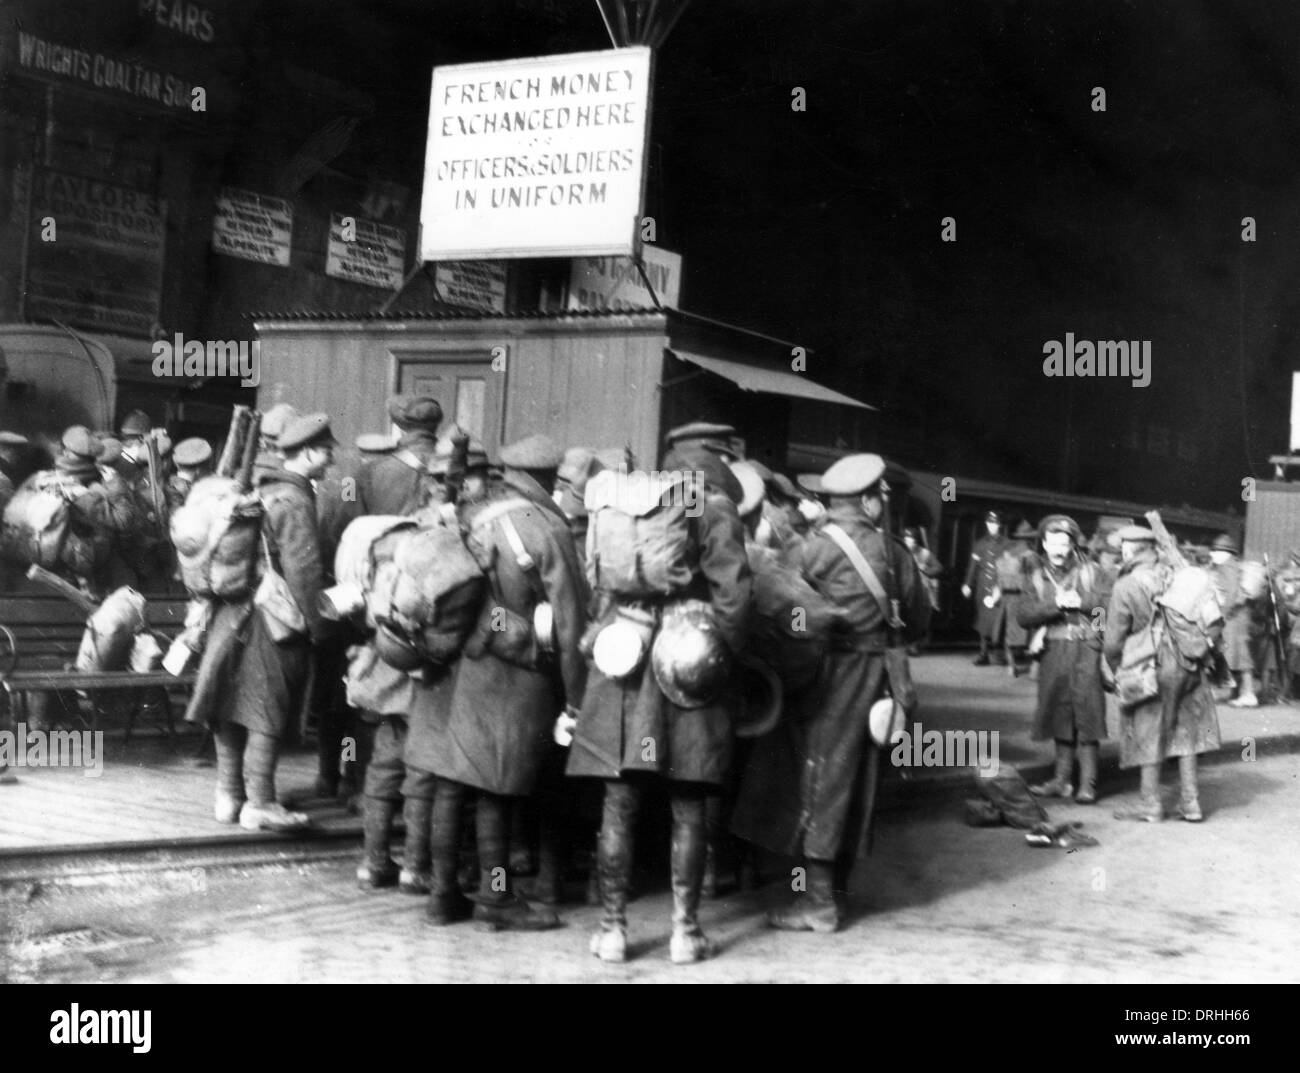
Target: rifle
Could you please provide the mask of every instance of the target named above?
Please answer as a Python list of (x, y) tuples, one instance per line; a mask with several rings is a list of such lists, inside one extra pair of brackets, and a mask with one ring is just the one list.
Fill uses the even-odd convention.
[[(76, 587), (52, 572), (38, 565), (32, 565), (28, 570), (26, 575), (28, 579), (45, 587), (68, 600), (89, 619), (99, 610), (100, 604)], [(170, 644), (171, 640), (162, 633), (146, 625), (143, 631), (151, 635), (165, 645)]]
[(467, 469), (470, 435), (465, 429), (456, 426), (450, 435), (452, 448), (447, 471), (444, 481), (446, 502), (452, 506), (456, 504), (463, 489)]
[(166, 508), (166, 501), (160, 484), (161, 470), (157, 437), (151, 433), (145, 440), (146, 460), (153, 512), (159, 539), (165, 542), (169, 539), (169, 529)]
[(1157, 509), (1146, 513), (1145, 517), (1156, 538), (1157, 546), (1168, 562), (1175, 570), (1185, 568), (1188, 564), (1177, 543), (1166, 528)]
[(1273, 626), (1275, 655), (1277, 662), (1277, 673), (1281, 697), (1285, 700), (1291, 700), (1290, 677), (1286, 655), (1285, 643), (1282, 636), (1282, 627), (1280, 614), (1278, 610), (1268, 554), (1264, 553), (1263, 560), (1266, 577), (1266, 585), (1271, 621)]

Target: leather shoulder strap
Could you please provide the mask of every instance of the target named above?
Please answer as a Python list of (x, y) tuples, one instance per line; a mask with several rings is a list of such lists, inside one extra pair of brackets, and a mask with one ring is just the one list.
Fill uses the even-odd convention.
[(886, 623), (892, 625), (894, 621), (894, 611), (884, 587), (871, 566), (856, 545), (844, 530), (833, 522), (824, 525), (822, 531), (832, 539), (849, 560), (880, 607)]
[(411, 469), (425, 476), (431, 476), (428, 466), (417, 454), (408, 448), (394, 451), (392, 457)]

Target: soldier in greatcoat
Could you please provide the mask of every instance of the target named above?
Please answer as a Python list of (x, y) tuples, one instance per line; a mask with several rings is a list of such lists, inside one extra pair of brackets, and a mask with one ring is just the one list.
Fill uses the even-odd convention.
[(230, 650), (218, 634), (232, 630), (243, 631), (246, 639), (232, 674), (205, 674), (201, 664), (199, 676), (214, 693), (210, 698), (195, 696), (190, 705), (212, 711), (217, 752), (216, 819), (251, 829), (293, 829), (308, 825), (306, 815), (289, 811), (276, 801), (274, 778), (280, 743), (300, 711), (307, 684), (312, 644), (324, 642), (330, 634), (320, 615), (318, 601), (324, 578), (312, 482), (330, 467), (335, 443), (326, 414), (310, 414), (291, 421), (278, 438), (284, 459), (282, 468), (261, 470), (257, 490), (264, 509), (261, 529), (271, 566), (285, 581), (307, 629), (279, 642), (273, 640), (263, 611), (246, 600), (221, 606), (214, 617), (205, 654)]
[(1016, 617), (1021, 596), (1024, 573), (1024, 560), (1031, 550), (1031, 544), (1036, 538), (1036, 531), (1028, 522), (1022, 519), (1004, 550), (996, 561), (998, 602), (995, 608), (998, 619), (995, 629), (1000, 638), (1008, 665), (1008, 673), (1013, 677), (1023, 673), (1025, 661), (1024, 654), (1028, 641), (1028, 633)]
[[(440, 741), (415, 761), (438, 776), (433, 808), (433, 885), (429, 918), (435, 921), (455, 899), (460, 827), (454, 820), (468, 795), (477, 798), (476, 832), (481, 882), (473, 917), (492, 929), (538, 930), (558, 926), (558, 918), (549, 907), (529, 903), (513, 890), (509, 869), (509, 824), (511, 799), (537, 792), (558, 717), (581, 703), (586, 671), (578, 646), (586, 625), (588, 594), (566, 519), (551, 498), (561, 453), (545, 436), (532, 436), (502, 448), (503, 478), (490, 484), (482, 498), (463, 497), (461, 518), (488, 572), (490, 593), (479, 624), (456, 665), (445, 726), (433, 730)], [(550, 604), (553, 627), (550, 636), (538, 636), (534, 615), (541, 603)], [(549, 853), (547, 820), (543, 814), (543, 854)]]
[[(867, 712), (890, 684), (886, 672), (886, 648), (911, 644), (928, 629), (931, 607), (922, 576), (905, 545), (885, 530), (886, 495), (885, 462), (878, 454), (849, 455), (830, 466), (820, 482), (830, 500), (825, 524), (812, 532), (802, 546), (799, 562), (804, 579), (842, 611), (842, 623), (811, 687), (797, 700), (797, 711), (785, 720), (786, 741), (760, 739), (744, 779), (733, 828), (739, 835), (774, 852), (800, 859), (804, 881), (794, 902), (770, 913), (769, 924), (780, 929), (833, 932), (843, 924), (853, 866), (870, 845), (881, 750), (869, 735)], [(838, 541), (845, 538), (866, 563), (867, 577)]]
[[(690, 963), (708, 957), (714, 949), (697, 922), (706, 858), (706, 798), (721, 786), (731, 758), (731, 722), (725, 695), (698, 708), (685, 709), (669, 701), (646, 659), (640, 668), (618, 681), (607, 677), (595, 665), (590, 669), (585, 699), (577, 722), (567, 770), (570, 775), (596, 777), (606, 782), (597, 864), (603, 910), (601, 927), (592, 937), (591, 952), (607, 962), (626, 959), (626, 906), (632, 866), (633, 832), (648, 775), (668, 779), (673, 825), (671, 860), (674, 920), (669, 956), (674, 963)], [(747, 632), (751, 582), (738, 506), (744, 494), (726, 463), (734, 458), (731, 426), (697, 422), (670, 431), (661, 470), (697, 473), (702, 485), (701, 500), (687, 510), (696, 556), (690, 585), (678, 596), (705, 601), (728, 651), (741, 652)], [(610, 600), (602, 600), (596, 624), (603, 627), (617, 616), (617, 606)]]
[(990, 661), (990, 646), (993, 646), (993, 660), (1001, 664), (1006, 659), (997, 647), (999, 616), (994, 598), (997, 586), (996, 561), (1005, 549), (1007, 542), (999, 513), (991, 510), (984, 516), (986, 534), (978, 539), (974, 545), (962, 589), (963, 596), (975, 604), (975, 627), (979, 636), (980, 652), (974, 663), (978, 666), (987, 666)]
[(1222, 641), (1223, 658), (1235, 681), (1237, 695), (1228, 702), (1231, 707), (1259, 707), (1255, 675), (1256, 669), (1252, 645), (1252, 603), (1241, 586), (1242, 567), (1239, 545), (1231, 535), (1224, 533), (1214, 539), (1210, 548), (1211, 572), (1224, 618)]
[[(1055, 740), (1055, 766), (1053, 779), (1030, 788), (1033, 793), (1047, 797), (1071, 797), (1083, 805), (1095, 803), (1099, 743), (1105, 736), (1105, 698), (1100, 666), (1102, 617), (1110, 594), (1104, 573), (1085, 555), (1081, 530), (1072, 518), (1057, 513), (1042, 520), (1037, 528), (1040, 554), (1026, 560), (1026, 574), (1017, 611), (1018, 622), (1028, 630), (1046, 629), (1038, 681), (1038, 698), (1032, 737), (1036, 740)], [(1079, 762), (1079, 778), (1077, 795), (1072, 780), (1076, 748)]]
[(357, 478), (357, 503), (360, 514), (381, 515), (412, 515), (436, 495), (436, 481), (430, 469), (438, 453), (438, 429), (443, 419), (443, 411), (437, 400), (428, 396), (398, 395), (388, 401), (388, 414), (401, 433), (393, 450), (369, 461), (362, 467)]
[[(1120, 768), (1140, 767), (1140, 801), (1136, 807), (1115, 811), (1116, 818), (1158, 823), (1165, 816), (1160, 793), (1160, 770), (1165, 758), (1178, 756), (1181, 794), (1180, 815), (1185, 821), (1200, 822), (1203, 817), (1198, 798), (1197, 754), (1216, 750), (1221, 742), (1213, 694), (1202, 664), (1184, 659), (1167, 628), (1157, 631), (1156, 667), (1157, 697), (1120, 709)], [(1134, 524), (1119, 531), (1122, 560), (1108, 607), (1104, 647), (1105, 658), (1112, 672), (1120, 667), (1127, 643), (1141, 638), (1158, 613), (1156, 598), (1167, 589), (1173, 571), (1157, 557), (1155, 532)]]

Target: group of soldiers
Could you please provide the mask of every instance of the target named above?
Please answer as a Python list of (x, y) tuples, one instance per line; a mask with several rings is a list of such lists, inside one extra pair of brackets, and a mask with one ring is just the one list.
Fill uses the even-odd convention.
[(1076, 522), (1065, 515), (1050, 515), (1035, 530), (1023, 521), (1009, 540), (1002, 534), (1003, 517), (991, 510), (985, 517), (986, 534), (975, 543), (962, 592), (975, 603), (980, 649), (975, 665), (1004, 664), (1013, 675), (1032, 665), (1039, 683), (1033, 738), (1056, 742), (1055, 770), (1051, 779), (1030, 789), (1042, 797), (1072, 797), (1081, 804), (1097, 801), (1098, 744), (1107, 736), (1105, 692), (1114, 692), (1120, 668), (1149, 660), (1152, 678), (1147, 697), (1119, 706), (1120, 767), (1141, 769), (1138, 807), (1117, 810), (1116, 818), (1157, 822), (1165, 817), (1158, 783), (1163, 760), (1178, 757), (1180, 777), (1179, 816), (1194, 823), (1202, 820), (1196, 774), (1196, 755), (1219, 748), (1216, 694), (1235, 708), (1259, 707), (1258, 684), (1263, 667), (1283, 690), (1289, 686), (1295, 663), (1296, 640), (1286, 640), (1289, 656), (1281, 652), (1288, 625), (1300, 640), (1300, 553), (1293, 554), (1286, 568), (1273, 577), (1263, 564), (1242, 561), (1236, 538), (1224, 532), (1203, 549), (1185, 543), (1177, 553), (1178, 562), (1204, 567), (1221, 621), (1206, 639), (1204, 655), (1178, 649), (1177, 632), (1166, 624), (1176, 567), (1168, 552), (1158, 552), (1156, 532), (1134, 524), (1099, 534), (1087, 542)]
[[(251, 829), (296, 829), (312, 819), (276, 795), (276, 764), (308, 698), (321, 744), (317, 799), (359, 792), (365, 847), (356, 880), (367, 889), (392, 887), (427, 898), (426, 920), (437, 927), (472, 918), (492, 930), (555, 928), (568, 863), (595, 844), (592, 891), (604, 911), (590, 951), (606, 962), (627, 958), (627, 914), (640, 816), (661, 810), (671, 827), (672, 961), (690, 964), (714, 953), (698, 919), (701, 893), (715, 888), (720, 859), (765, 853), (796, 860), (794, 897), (768, 917), (774, 928), (831, 932), (843, 925), (854, 866), (869, 846), (884, 734), (873, 723), (883, 701), (889, 728), (915, 703), (907, 662), (927, 637), (941, 569), (914, 530), (892, 537), (884, 459), (853, 454), (797, 484), (740, 455), (733, 427), (697, 421), (668, 432), (659, 471), (693, 473), (701, 493), (690, 526), (687, 570), (670, 599), (626, 601), (604, 587), (588, 555), (586, 488), (605, 468), (628, 468), (625, 453), (560, 447), (538, 434), (504, 446), (495, 465), (484, 447), (445, 423), (436, 398), (405, 395), (388, 402), (398, 437), (362, 435), (356, 467), (339, 471), (329, 417), (279, 405), (263, 414), (253, 480), (261, 503), (260, 546), (268, 568), (283, 578), (302, 623), (285, 637), (250, 597), (215, 603), (188, 716), (211, 727), (216, 747), (215, 819)], [(990, 511), (962, 588), (976, 604), (981, 666), (997, 658), (1014, 673), (1038, 663), (1034, 737), (1056, 744), (1055, 772), (1035, 794), (1095, 802), (1099, 742), (1106, 736), (1105, 693), (1155, 620), (1172, 572), (1150, 529), (1131, 525), (1090, 546), (1072, 518), (1054, 514), (1003, 538), (1001, 516)], [(484, 557), (491, 624), (453, 658), (401, 667), (366, 631), (327, 616), (337, 550), (350, 526), (363, 518), (437, 518), (472, 536)], [(116, 437), (67, 429), (53, 467), (25, 478), (36, 483), (56, 474), (82, 524), (111, 533), (110, 551), (81, 582), (92, 593), (158, 568), (157, 544), (137, 535), (159, 505), (151, 481), (165, 481), (162, 503), (175, 506), (210, 465), (213, 450), (201, 440), (163, 450), (143, 415), (131, 414)], [(1168, 630), (1159, 636), (1155, 692), (1122, 709), (1120, 766), (1141, 768), (1141, 799), (1125, 818), (1162, 819), (1158, 774), (1166, 757), (1179, 756), (1182, 818), (1200, 821), (1195, 755), (1218, 746), (1211, 663), (1184, 658)], [(761, 737), (738, 737), (741, 663), (753, 646), (761, 580), (776, 563), (830, 609), (828, 633), (811, 678), (784, 692), (781, 719)], [(616, 674), (594, 657), (595, 642), (610, 624), (641, 621), (660, 636), (683, 601), (693, 606), (732, 676), (702, 702), (683, 699), (695, 669), (639, 665)], [(1226, 627), (1217, 651), (1235, 678), (1236, 705), (1257, 705), (1252, 638), (1261, 600), (1230, 536), (1209, 551)], [(1300, 623), (1300, 556), (1294, 570), (1268, 582)], [(407, 832), (400, 868), (390, 854), (391, 827), (400, 811)], [(6, 470), (23, 443), (6, 433), (0, 439)]]
[[(257, 474), (267, 555), (303, 612), (305, 630), (278, 642), (246, 600), (220, 606), (213, 618), (191, 708), (213, 727), (217, 743), (216, 819), (250, 828), (292, 829), (311, 820), (276, 800), (275, 764), (316, 662), (315, 682), (338, 681), (347, 662), (350, 691), (377, 640), (321, 615), (321, 594), (331, 592), (333, 552), (350, 525), (370, 516), (449, 517), (486, 552), (489, 627), (455, 659), (402, 672), (374, 659), (364, 693), (316, 705), (323, 746), (318, 793), (335, 793), (352, 734), (347, 704), (367, 729), (362, 804), (365, 852), (356, 877), (365, 889), (391, 887), (427, 898), (426, 920), (437, 927), (473, 917), (489, 930), (555, 928), (568, 860), (595, 842), (594, 888), (604, 912), (589, 949), (604, 961), (627, 958), (627, 910), (637, 838), (662, 806), (671, 829), (672, 962), (690, 964), (714, 953), (697, 917), (712, 865), (734, 830), (754, 845), (796, 858), (807, 883), (769, 921), (778, 928), (832, 932), (843, 922), (850, 874), (869, 837), (879, 751), (862, 716), (863, 707), (904, 685), (885, 663), (926, 632), (931, 604), (912, 556), (886, 529), (885, 462), (875, 455), (853, 455), (832, 465), (818, 481), (819, 503), (801, 495), (787, 478), (738, 457), (734, 428), (699, 421), (668, 432), (660, 471), (692, 473), (702, 494), (690, 516), (689, 571), (670, 598), (626, 604), (586, 564), (585, 486), (606, 466), (597, 450), (559, 447), (539, 434), (505, 445), (495, 466), (481, 445), (469, 442), (453, 494), (457, 429), (446, 429), (435, 398), (398, 395), (388, 405), (399, 438), (362, 437), (359, 469), (330, 475), (336, 443), (326, 416), (277, 408), (264, 415)], [(602, 629), (632, 613), (667, 632), (672, 606), (691, 606), (716, 650), (739, 657), (747, 650), (753, 599), (752, 557), (784, 563), (837, 609), (831, 638), (814, 679), (801, 694), (785, 696), (781, 748), (737, 739), (734, 722), (740, 691), (731, 680), (704, 699), (686, 699), (694, 669), (642, 664), (628, 673), (606, 673), (592, 654)], [(520, 845), (535, 850), (536, 868), (525, 897), (518, 882)], [(407, 831), (400, 869), (390, 854), (390, 829), (400, 809)], [(478, 883), (471, 887), (463, 863), (472, 829)], [(540, 604), (549, 609), (545, 645), (535, 624)]]
[[(168, 514), (183, 502), (192, 484), (211, 469), (212, 445), (200, 438), (188, 438), (173, 446), (164, 429), (154, 427), (146, 412), (134, 409), (125, 416), (116, 434), (76, 425), (66, 428), (53, 450), (12, 431), (0, 431), (0, 511), (21, 491), (31, 488), (51, 492), (67, 504), (69, 533), (62, 562), (54, 568), (95, 600), (124, 585), (156, 592), (177, 580), (168, 530)], [(0, 558), (0, 580), (6, 587), (24, 566), (10, 558)]]

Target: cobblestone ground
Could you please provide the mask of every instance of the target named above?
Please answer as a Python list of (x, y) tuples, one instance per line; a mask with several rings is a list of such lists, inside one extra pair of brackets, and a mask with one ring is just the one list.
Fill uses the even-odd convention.
[(1250, 763), (1230, 758), (1202, 770), (1206, 823), (1123, 824), (1110, 818), (1111, 807), (1134, 797), (1136, 774), (1109, 777), (1102, 806), (1058, 808), (1053, 819), (1082, 819), (1101, 845), (1072, 851), (1029, 847), (1014, 829), (970, 829), (962, 823), (962, 786), (898, 785), (882, 817), (875, 854), (860, 871), (854, 919), (833, 937), (776, 933), (764, 927), (762, 907), (782, 893), (778, 885), (705, 904), (702, 923), (723, 948), (718, 959), (695, 966), (673, 967), (667, 960), (670, 899), (662, 883), (630, 906), (633, 959), (623, 966), (603, 966), (585, 951), (599, 911), (581, 906), (565, 908), (565, 928), (544, 934), (483, 933), (470, 923), (434, 930), (422, 924), (423, 901), (393, 893), (361, 893), (352, 884), (353, 861), (157, 874), (145, 880), (82, 888), (11, 888), (0, 894), (0, 981), (415, 981), (878, 981), (1295, 981), (1300, 978), (1296, 832), (1300, 829), (1300, 764), (1292, 753), (1272, 753)]

